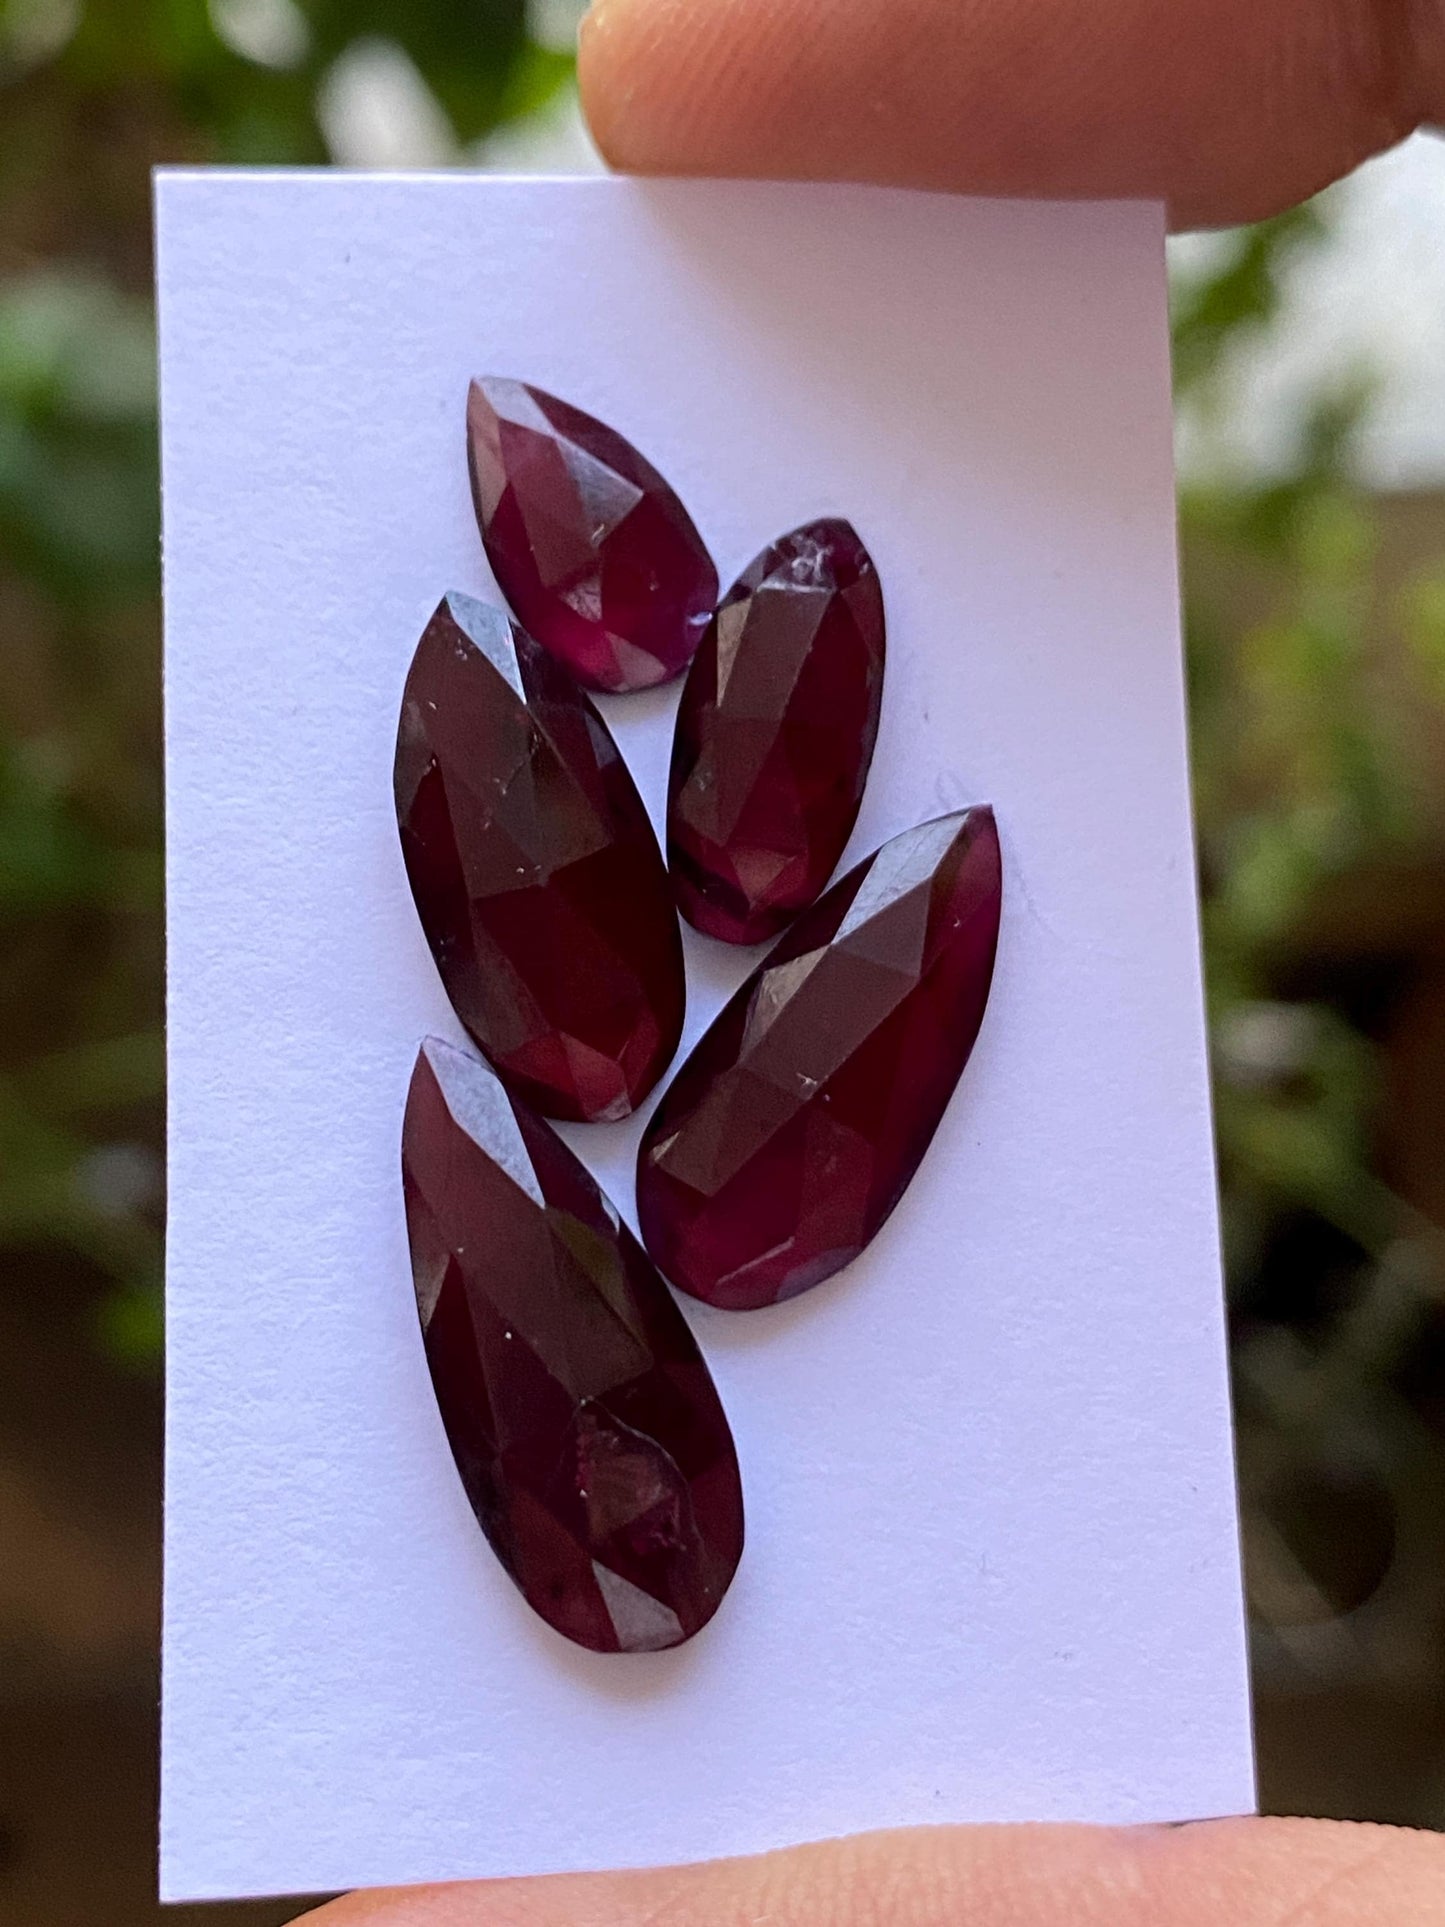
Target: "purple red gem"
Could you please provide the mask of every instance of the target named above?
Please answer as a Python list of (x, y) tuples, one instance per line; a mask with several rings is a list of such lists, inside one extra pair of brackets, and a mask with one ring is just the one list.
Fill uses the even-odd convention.
[(692, 521), (670, 486), (627, 440), (593, 417), (530, 385), (488, 377), (471, 383), (467, 415), (470, 476), (477, 518), (493, 575), (520, 623), (589, 687), (606, 691), (633, 691), (672, 679), (691, 661), (712, 613), (719, 587), (716, 570)]
[(562, 668), (499, 610), (454, 594), (442, 602), (420, 640), (406, 683), (396, 751), (395, 793), (404, 859), (421, 921), (453, 1007), (475, 1041), (524, 1100), (549, 1115), (590, 1122), (625, 1117), (651, 1089), (676, 1050), (686, 1003), (680, 937), (668, 881), (651, 823), (616, 745), (594, 707)]
[(738, 1564), (743, 1544), (742, 1494), (734, 1445), (716, 1390), (685, 1321), (653, 1265), (581, 1163), (480, 1061), (434, 1038), (423, 1045), (412, 1077), (403, 1130), (403, 1181), (415, 1287), (427, 1358), (444, 1427), (469, 1501), (497, 1557), (535, 1611), (567, 1638), (598, 1652), (661, 1650), (691, 1637), (715, 1614)]
[(668, 857), (682, 915), (699, 930), (733, 943), (750, 944), (774, 936), (821, 892), (841, 856), (856, 819), (878, 729), (885, 656), (884, 608), (878, 577), (864, 544), (845, 520), (821, 520), (797, 529), (763, 551), (729, 590), (713, 618), (686, 680), (677, 719), (669, 786)]
[(851, 871), (798, 920), (715, 1020), (676, 1076), (649, 1124), (639, 1152), (637, 1200), (642, 1236), (659, 1267), (680, 1288), (721, 1308), (751, 1309), (796, 1295), (837, 1272), (866, 1248), (897, 1204), (928, 1147), (973, 1047), (989, 996), (1001, 912), (1001, 854), (992, 810), (982, 806), (930, 822), (893, 839)]

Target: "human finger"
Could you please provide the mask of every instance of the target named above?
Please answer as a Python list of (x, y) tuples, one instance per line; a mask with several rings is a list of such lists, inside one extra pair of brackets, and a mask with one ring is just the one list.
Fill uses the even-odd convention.
[(584, 106), (601, 149), (614, 167), (637, 172), (851, 180), (986, 194), (1157, 196), (1167, 201), (1177, 227), (1252, 220), (1303, 197), (1432, 118), (1445, 121), (1445, 0), (597, 0), (583, 24), (578, 65)]
[(1246, 1820), (1167, 1828), (1119, 1830), (1042, 1826), (934, 1828), (867, 1835), (745, 1859), (644, 1872), (479, 1883), (352, 1895), (308, 1917), (304, 1927), (756, 1927), (962, 1927), (1272, 1927), (1441, 1927), (1445, 1920), (1445, 1839), (1403, 1830), (1324, 1821)]

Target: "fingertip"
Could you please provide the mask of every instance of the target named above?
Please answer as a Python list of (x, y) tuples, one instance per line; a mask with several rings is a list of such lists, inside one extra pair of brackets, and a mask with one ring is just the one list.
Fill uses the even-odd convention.
[(833, 0), (597, 0), (579, 28), (578, 78), (583, 110), (599, 150), (612, 168), (632, 173), (813, 178), (826, 170), (827, 138), (814, 135), (820, 94), (825, 118)]
[(577, 80), (582, 109), (594, 142), (606, 163), (613, 168), (624, 167), (616, 139), (619, 122), (614, 112), (615, 78), (619, 70), (614, 57), (614, 34), (615, 8), (606, 0), (594, 0), (578, 27)]
[(654, 171), (655, 137), (653, 104), (657, 91), (654, 70), (670, 51), (687, 43), (691, 33), (686, 9), (668, 0), (595, 0), (578, 28), (578, 84), (583, 111), (596, 145), (609, 166), (618, 171), (642, 173)]

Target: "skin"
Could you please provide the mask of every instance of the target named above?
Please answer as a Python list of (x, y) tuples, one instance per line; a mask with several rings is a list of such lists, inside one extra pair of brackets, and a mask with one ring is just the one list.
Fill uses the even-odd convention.
[(1445, 1844), (1433, 1836), (1380, 1827), (1296, 1820), (1242, 1820), (1168, 1828), (1109, 1830), (1067, 1827), (941, 1828), (874, 1834), (758, 1857), (696, 1867), (602, 1876), (571, 1876), (353, 1895), (308, 1917), (313, 1927), (1088, 1927), (1432, 1927), (1445, 1922)]
[(615, 167), (638, 172), (861, 180), (969, 193), (1163, 197), (1181, 228), (1254, 220), (1299, 200), (1429, 121), (1445, 122), (1445, 0), (600, 0), (582, 28), (580, 74), (585, 108), (602, 151)]
[[(1163, 197), (1176, 227), (1255, 220), (1291, 204), (1427, 123), (1445, 123), (1445, 0), (600, 0), (582, 27), (579, 80), (597, 143), (613, 166), (633, 172), (852, 180), (975, 193)], [(1445, 1927), (1445, 1838), (1382, 1827), (1309, 1820), (1233, 1820), (1171, 1828), (971, 1827), (873, 1834), (750, 1859), (608, 1876), (574, 1876), (350, 1895), (307, 1918), (319, 1927), (1008, 1927)]]

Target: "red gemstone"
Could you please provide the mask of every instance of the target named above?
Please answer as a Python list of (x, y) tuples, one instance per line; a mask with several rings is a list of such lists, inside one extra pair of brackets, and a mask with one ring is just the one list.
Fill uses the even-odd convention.
[(525, 1100), (549, 1115), (585, 1121), (621, 1119), (649, 1092), (677, 1048), (685, 1000), (680, 933), (656, 837), (627, 769), (598, 712), (557, 663), (499, 610), (454, 594), (444, 599), (421, 638), (406, 682), (396, 751), (395, 790), (403, 853), (417, 908), (449, 998), (472, 1037)]
[(718, 595), (717, 572), (691, 519), (666, 481), (625, 439), (589, 415), (530, 385), (488, 377), (472, 383), (468, 401), (468, 447), (473, 498), (486, 552), (499, 586), (523, 626), (591, 688), (629, 692), (667, 681), (683, 670), (697, 649)]
[(675, 1078), (650, 1122), (638, 1156), (638, 1211), (647, 1248), (674, 1284), (723, 1309), (750, 1309), (796, 1295), (835, 1273), (866, 1247), (894, 1209), (922, 1159), (971, 1052), (987, 1004), (1001, 909), (1001, 852), (991, 809), (980, 807), (922, 825), (892, 840), (846, 875), (796, 923), (722, 1011)]
[(724, 597), (687, 677), (677, 720), (669, 787), (668, 853), (678, 905), (689, 922), (707, 934), (743, 945), (774, 936), (821, 891), (841, 856), (856, 819), (877, 733), (884, 670), (885, 628), (881, 587), (868, 552), (847, 521), (822, 519), (792, 532), (759, 555)]
[(734, 1446), (714, 1385), (681, 1313), (654, 1267), (584, 1167), (548, 1126), (511, 1097), (484, 1063), (433, 1038), (423, 1045), (411, 1081), (403, 1134), (403, 1179), (415, 1288), (430, 1371), (444, 1427), (468, 1498), (495, 1554), (535, 1611), (563, 1635), (595, 1651), (652, 1651), (676, 1645), (696, 1633), (715, 1613), (738, 1565), (743, 1543), (742, 1495)]

